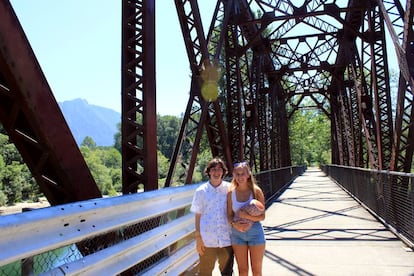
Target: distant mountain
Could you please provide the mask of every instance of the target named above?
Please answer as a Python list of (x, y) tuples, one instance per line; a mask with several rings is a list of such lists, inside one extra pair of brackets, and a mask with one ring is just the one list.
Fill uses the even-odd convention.
[(114, 136), (118, 131), (117, 125), (121, 120), (121, 114), (111, 109), (89, 104), (85, 99), (75, 99), (69, 101), (59, 102), (59, 105), (66, 120), (78, 145), (81, 144), (86, 136), (90, 136), (98, 146), (114, 146)]

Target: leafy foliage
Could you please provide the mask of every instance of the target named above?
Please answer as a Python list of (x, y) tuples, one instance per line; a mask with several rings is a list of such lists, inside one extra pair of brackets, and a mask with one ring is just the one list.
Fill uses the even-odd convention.
[(180, 118), (173, 116), (168, 115), (166, 116), (162, 116), (158, 115), (157, 120), (158, 124), (157, 125), (157, 132), (158, 140), (157, 142), (159, 151), (166, 157), (169, 158), (172, 156), (174, 148), (176, 144), (177, 139), (181, 125), (182, 121)]
[(112, 196), (116, 195), (120, 192), (122, 188), (121, 179), (121, 155), (119, 151), (112, 147), (96, 147), (95, 143), (91, 137), (86, 137), (82, 143), (80, 150), (85, 159), (86, 162), (102, 194)]
[(28, 168), (24, 163), (19, 153), (14, 145), (9, 141), (8, 136), (4, 134), (4, 131), (0, 131), (0, 156), (0, 205), (11, 205), (17, 202), (24, 201), (37, 201), (42, 195), (37, 184), (31, 174)]
[(294, 113), (289, 125), (289, 132), (292, 160), (292, 164), (306, 164), (309, 166), (313, 166), (330, 163), (330, 152), (331, 148), (330, 141), (330, 125), (329, 121), (324, 114), (321, 113), (317, 110), (310, 110), (306, 109), (304, 110), (300, 110)]

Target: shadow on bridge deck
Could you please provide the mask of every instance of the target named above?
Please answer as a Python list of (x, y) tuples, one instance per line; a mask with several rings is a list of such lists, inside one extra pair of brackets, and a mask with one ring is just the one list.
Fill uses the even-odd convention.
[[(267, 209), (266, 218), (263, 224), (266, 236), (266, 250), (263, 265), (263, 275), (389, 275), (414, 275), (414, 253), (400, 240), (356, 201), (318, 169), (310, 168), (301, 176), (296, 179)], [(217, 269), (213, 275), (220, 275)], [(235, 265), (235, 275), (239, 275)]]

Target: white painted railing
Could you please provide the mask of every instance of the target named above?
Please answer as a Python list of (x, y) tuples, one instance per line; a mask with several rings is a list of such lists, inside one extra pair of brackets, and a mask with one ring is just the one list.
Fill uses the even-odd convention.
[[(86, 240), (113, 231), (177, 210), (182, 210), (189, 207), (195, 190), (199, 184), (194, 184), (177, 187), (164, 188), (160, 190), (123, 196), (90, 200), (40, 209), (13, 215), (0, 216), (0, 267), (18, 261), (49, 251)], [(122, 272), (138, 264), (146, 258), (166, 248), (187, 236), (191, 236), (194, 231), (194, 214), (189, 213), (172, 220), (153, 229), (76, 260), (61, 265), (43, 273), (42, 275), (114, 275)], [(194, 240), (190, 238), (190, 242), (146, 271), (146, 275), (177, 275), (184, 271), (197, 261), (198, 257), (194, 244)]]

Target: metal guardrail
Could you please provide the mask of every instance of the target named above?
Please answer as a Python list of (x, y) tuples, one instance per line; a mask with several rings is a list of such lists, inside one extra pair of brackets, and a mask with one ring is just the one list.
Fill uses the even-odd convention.
[[(198, 258), (191, 237), (194, 231), (194, 215), (185, 210), (191, 203), (194, 192), (198, 185), (194, 184), (129, 195), (91, 200), (40, 209), (13, 215), (0, 216), (0, 266), (27, 259), (48, 251), (76, 244), (84, 252), (86, 247), (92, 247), (84, 241), (107, 235), (96, 247), (111, 240), (112, 244), (103, 245), (107, 248), (98, 248), (90, 254), (81, 254), (73, 260), (51, 269), (33, 274), (52, 275), (114, 275), (124, 271), (165, 249), (174, 250), (168, 247), (180, 241), (185, 245), (168, 256), (177, 259), (172, 265), (161, 256), (157, 262), (158, 272), (165, 274), (172, 266), (175, 272), (182, 265), (183, 272), (188, 267), (185, 263), (194, 263)], [(151, 223), (146, 223), (157, 217), (158, 225), (151, 230), (133, 231), (142, 233), (131, 238), (125, 237), (128, 227), (141, 224), (142, 228), (149, 228)], [(173, 213), (184, 213), (181, 217)], [(7, 269), (1, 266), (1, 270)]]
[[(153, 191), (122, 196), (96, 199), (56, 206), (0, 217), (0, 275), (116, 275), (126, 272), (130, 275), (179, 275), (194, 265), (198, 260), (198, 255), (195, 249), (194, 230), (194, 215), (189, 212), (194, 191), (200, 184), (191, 184), (178, 187), (171, 187)], [(289, 167), (255, 174), (268, 199), (288, 185), (299, 175), (305, 171), (305, 167)]]
[(346, 190), (357, 200), (362, 204), (376, 217), (409, 246), (414, 249), (414, 174), (403, 173), (388, 171), (372, 170), (360, 168), (335, 165), (325, 165), (320, 167), (326, 174)]

